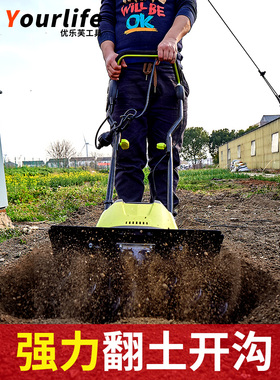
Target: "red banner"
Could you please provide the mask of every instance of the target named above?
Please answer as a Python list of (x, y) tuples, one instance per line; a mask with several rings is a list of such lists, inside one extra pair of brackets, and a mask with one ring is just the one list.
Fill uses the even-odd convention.
[(0, 380), (59, 379), (111, 379), (117, 378), (158, 379), (188, 379), (192, 380), (231, 379), (279, 379), (280, 361), (280, 329), (278, 325), (141, 325), (0, 325)]

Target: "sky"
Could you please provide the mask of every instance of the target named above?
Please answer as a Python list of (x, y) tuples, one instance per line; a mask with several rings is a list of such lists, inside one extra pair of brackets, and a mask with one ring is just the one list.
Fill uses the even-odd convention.
[[(94, 139), (97, 129), (104, 119), (108, 79), (100, 49), (96, 37), (62, 37), (60, 32), (64, 28), (60, 20), (55, 28), (50, 26), (41, 28), (36, 27), (35, 22), (29, 27), (21, 27), (20, 20), (27, 22), (30, 13), (35, 20), (38, 14), (50, 14), (63, 13), (69, 8), (72, 16), (76, 7), (80, 15), (84, 9), (90, 8), (90, 16), (99, 13), (101, 0), (1, 0), (0, 15), (0, 91), (0, 131), (4, 159), (19, 163), (23, 160), (44, 160), (48, 158), (47, 150), (51, 143), (65, 139), (70, 142), (79, 154), (86, 156), (85, 141), (89, 144), (89, 153), (95, 153)], [(245, 129), (261, 120), (262, 116), (280, 114), (279, 103), (265, 83), (252, 63), (224, 25), (207, 0), (198, 0), (198, 18), (191, 31), (183, 40), (183, 62), (184, 72), (190, 87), (190, 95), (188, 101), (188, 127), (203, 127), (209, 134), (214, 130), (225, 128), (238, 130)], [(266, 77), (280, 94), (280, 54), (278, 41), (280, 4), (278, 0), (210, 0), (233, 31), (261, 70), (266, 72)], [(6, 10), (14, 14), (16, 10), (20, 10), (14, 21), (13, 27), (8, 27), (9, 21)], [(96, 152), (103, 155), (110, 154), (110, 148)], [(93, 29), (87, 22), (85, 30)]]

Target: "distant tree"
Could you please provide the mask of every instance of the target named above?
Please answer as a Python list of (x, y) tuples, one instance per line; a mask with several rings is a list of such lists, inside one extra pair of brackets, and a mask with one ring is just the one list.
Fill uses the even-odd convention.
[(253, 124), (255, 125), (250, 126), (244, 131), (245, 130), (240, 130), (236, 132), (236, 136), (234, 137), (238, 138), (236, 137), (241, 137), (241, 136), (254, 130), (259, 127), (259, 124)]
[(183, 143), (181, 154), (184, 159), (192, 161), (195, 165), (199, 161), (203, 159), (207, 158), (207, 153), (209, 140), (209, 136), (207, 132), (201, 127), (191, 127), (187, 128), (184, 134)]
[(236, 138), (240, 137), (245, 134), (255, 129), (260, 125), (256, 124), (249, 127), (245, 130), (241, 130), (237, 131), (233, 130), (230, 131), (230, 130), (226, 128), (214, 131), (210, 134), (209, 141), (209, 151), (212, 157), (215, 164), (219, 164), (219, 147), (230, 141), (234, 140)]
[(47, 152), (51, 158), (56, 159), (68, 159), (72, 156), (76, 154), (76, 152), (72, 145), (69, 141), (64, 140), (60, 141), (52, 142), (47, 150)]
[(210, 134), (209, 141), (209, 151), (212, 157), (215, 164), (219, 164), (219, 146), (220, 146), (232, 140), (236, 137), (236, 133), (235, 130), (230, 131), (226, 128), (215, 131), (214, 131)]

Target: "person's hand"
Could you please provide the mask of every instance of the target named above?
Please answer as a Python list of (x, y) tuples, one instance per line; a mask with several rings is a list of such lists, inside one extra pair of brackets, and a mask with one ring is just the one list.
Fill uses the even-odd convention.
[(176, 60), (177, 54), (177, 43), (189, 32), (191, 28), (191, 24), (189, 18), (183, 15), (180, 15), (175, 18), (174, 23), (158, 46), (158, 61), (166, 61), (174, 64)]
[(101, 48), (106, 67), (107, 72), (111, 80), (118, 80), (121, 72), (122, 67), (127, 67), (127, 66), (124, 60), (122, 60), (120, 65), (117, 64), (116, 59), (118, 56), (114, 49), (115, 48), (114, 43), (110, 40), (106, 40), (101, 44)]
[(167, 37), (165, 37), (160, 43), (158, 46), (158, 60), (161, 61), (166, 61), (172, 63), (170, 64), (174, 64), (176, 60), (177, 54), (177, 42), (175, 38)]
[(114, 80), (118, 80), (121, 72), (122, 67), (127, 67), (127, 66), (124, 60), (122, 60), (120, 65), (117, 64), (116, 59), (118, 55), (114, 52), (112, 52), (106, 56), (105, 61), (106, 69), (110, 79)]

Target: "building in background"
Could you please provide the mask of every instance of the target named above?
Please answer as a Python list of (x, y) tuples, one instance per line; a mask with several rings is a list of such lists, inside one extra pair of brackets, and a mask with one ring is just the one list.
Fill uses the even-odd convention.
[(265, 169), (280, 170), (280, 154), (279, 150), (280, 140), (280, 115), (264, 115), (259, 124), (259, 127), (250, 132), (219, 147), (219, 166), (222, 168), (230, 168), (231, 162), (238, 159), (244, 162), (250, 170), (259, 169)]
[(56, 159), (51, 158), (46, 162), (46, 166), (50, 168), (68, 168), (69, 166), (69, 159), (67, 158), (59, 158), (61, 159), (55, 158)]
[(27, 161), (23, 160), (22, 162), (22, 166), (35, 167), (41, 167), (45, 166), (45, 162), (42, 160), (35, 160)]
[(7, 168), (16, 168), (17, 166), (17, 164), (9, 160), (4, 162), (4, 166)]
[(111, 161), (111, 157), (97, 157), (96, 162), (96, 169), (99, 170), (108, 170), (110, 169)]
[(76, 168), (79, 167), (88, 167), (95, 168), (95, 157), (71, 157), (69, 162), (69, 166), (72, 167)]

